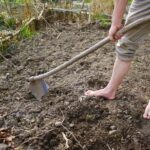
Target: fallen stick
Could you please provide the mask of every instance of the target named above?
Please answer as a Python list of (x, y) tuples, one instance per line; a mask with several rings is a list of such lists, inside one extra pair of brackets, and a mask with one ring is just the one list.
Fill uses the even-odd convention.
[(66, 131), (70, 133), (70, 136), (71, 134), (74, 139), (83, 150), (87, 150), (86, 146), (83, 147), (80, 143), (80, 141), (78, 141), (74, 134), (65, 126), (63, 124), (64, 120), (65, 122), (65, 117), (61, 109), (60, 110), (63, 117), (62, 121), (58, 121), (57, 124), (58, 122), (60, 127), (61, 125)]
[(87, 150), (87, 148), (82, 146), (80, 143), (80, 141), (78, 141), (74, 134), (66, 127), (62, 124), (61, 125), (66, 131), (70, 133), (70, 136), (71, 134), (74, 139), (83, 150)]
[(58, 33), (60, 34), (56, 37), (56, 39), (60, 39), (58, 38), (60, 37), (62, 33)]
[(69, 140), (66, 136), (64, 132), (62, 132), (62, 135), (66, 142), (66, 145), (65, 143), (67, 150), (69, 147)]

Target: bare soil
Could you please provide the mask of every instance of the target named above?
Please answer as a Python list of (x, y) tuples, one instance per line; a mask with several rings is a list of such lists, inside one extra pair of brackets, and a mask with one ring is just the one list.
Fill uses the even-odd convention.
[[(93, 24), (80, 28), (75, 24), (71, 25), (67, 24), (55, 24), (50, 28), (44, 29), (31, 39), (22, 40), (16, 47), (12, 46), (5, 56), (10, 62), (1, 59), (0, 70), (0, 125), (1, 131), (9, 132), (13, 138), (5, 140), (0, 136), (0, 143), (10, 144), (10, 149), (22, 150), (62, 150), (66, 149), (64, 133), (69, 140), (69, 149), (72, 150), (132, 150), (150, 150), (150, 121), (144, 120), (142, 117), (147, 101), (150, 96), (150, 70), (149, 63), (150, 65), (149, 52), (150, 42), (149, 38), (145, 39), (141, 44), (140, 48), (136, 55), (131, 69), (127, 77), (119, 89), (115, 100), (110, 101), (102, 98), (86, 98), (83, 93), (89, 89), (97, 89), (102, 88), (106, 85), (110, 78), (115, 57), (115, 50), (114, 43), (108, 44), (94, 53), (90, 55), (64, 70), (46, 79), (50, 87), (48, 94), (43, 97), (42, 101), (38, 101), (33, 97), (28, 88), (28, 82), (25, 80), (32, 75), (43, 73), (61, 64), (87, 48), (98, 41), (104, 38), (107, 34), (107, 30), (101, 29), (97, 24)], [(15, 65), (13, 66), (10, 61)]]

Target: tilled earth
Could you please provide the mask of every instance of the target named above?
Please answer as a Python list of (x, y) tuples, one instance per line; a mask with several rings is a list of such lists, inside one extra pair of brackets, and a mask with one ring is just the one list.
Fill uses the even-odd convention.
[(89, 89), (97, 89), (102, 88), (106, 85), (110, 78), (115, 57), (115, 49), (113, 43), (108, 44), (97, 51), (64, 70), (46, 79), (50, 87), (48, 94), (43, 97), (42, 101), (38, 101), (33, 97), (28, 88), (28, 83), (26, 79), (32, 75), (43, 73), (61, 64), (102, 39), (107, 35), (107, 30), (101, 29), (95, 24), (79, 28), (75, 25), (62, 24), (57, 24), (41, 31), (31, 39), (23, 40), (19, 43), (17, 47), (11, 47), (5, 57), (8, 61), (1, 59), (0, 72), (0, 146), (7, 146), (11, 149), (22, 150), (62, 150), (67, 149), (66, 142), (68, 138), (68, 149), (73, 150), (134, 150), (150, 150), (150, 121), (144, 120), (142, 117), (145, 107), (150, 96), (150, 65), (149, 53), (150, 43), (149, 37), (140, 43), (140, 48), (136, 55), (131, 69), (128, 75), (119, 89), (115, 100), (111, 101), (100, 98), (86, 98), (83, 93)]

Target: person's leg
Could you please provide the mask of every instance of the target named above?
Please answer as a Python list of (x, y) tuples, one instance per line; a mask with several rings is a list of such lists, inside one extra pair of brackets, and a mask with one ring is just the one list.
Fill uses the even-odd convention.
[(117, 55), (116, 60), (114, 64), (114, 66), (111, 78), (107, 86), (103, 89), (97, 90), (95, 91), (89, 90), (86, 92), (85, 93), (86, 96), (99, 96), (104, 97), (108, 99), (114, 99), (116, 94), (116, 92), (118, 88), (125, 76), (128, 72), (129, 68), (131, 64), (131, 62), (134, 56), (135, 50), (138, 49), (138, 45), (137, 41), (142, 37), (141, 31), (146, 27), (143, 26), (139, 26), (138, 28), (134, 29), (126, 34), (121, 40), (120, 39), (116, 45), (116, 51)]
[(86, 92), (85, 93), (86, 96), (99, 96), (104, 97), (108, 99), (114, 99), (116, 94), (116, 92), (118, 88), (128, 71), (130, 67), (131, 63), (131, 61), (124, 61), (120, 59), (117, 57), (116, 56), (116, 61), (115, 61), (113, 70), (111, 78), (107, 86), (103, 89), (95, 91), (92, 91), (90, 90)]
[[(95, 91), (90, 91), (90, 90), (86, 92), (85, 93), (86, 96), (97, 96), (104, 97), (108, 99), (114, 99), (118, 87), (121, 83), (123, 79), (127, 73), (130, 67), (132, 59), (136, 49), (138, 49), (137, 42), (139, 42), (142, 37), (143, 40), (143, 36), (147, 35), (149, 33), (150, 29), (150, 23), (147, 23), (147, 24), (140, 26), (136, 29), (133, 30), (124, 36), (118, 43), (116, 47), (117, 57), (114, 66), (112, 75), (110, 80), (107, 86), (103, 89), (102, 89)], [(150, 119), (150, 101), (147, 106), (143, 115), (144, 118), (149, 119)]]

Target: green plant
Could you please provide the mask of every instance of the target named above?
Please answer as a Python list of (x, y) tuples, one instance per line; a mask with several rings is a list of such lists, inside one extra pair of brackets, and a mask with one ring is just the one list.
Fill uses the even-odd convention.
[(87, 3), (91, 3), (93, 1), (91, 0), (86, 0), (83, 2)]
[(111, 22), (111, 20), (107, 15), (98, 13), (93, 15), (93, 19), (100, 22), (100, 26), (103, 28), (105, 28), (109, 26), (110, 26)]
[(5, 19), (5, 23), (6, 27), (10, 28), (14, 28), (16, 24), (16, 19), (12, 17), (7, 18)]
[(1, 0), (2, 3), (14, 3), (23, 4), (25, 0)]
[(29, 26), (23, 26), (22, 28), (21, 26), (21, 30), (20, 33), (21, 37), (26, 38), (30, 38), (36, 33), (32, 31)]
[(129, 0), (128, 1), (131, 5), (132, 0)]
[(2, 15), (0, 15), (0, 27), (4, 25), (5, 24), (4, 20), (4, 16)]

